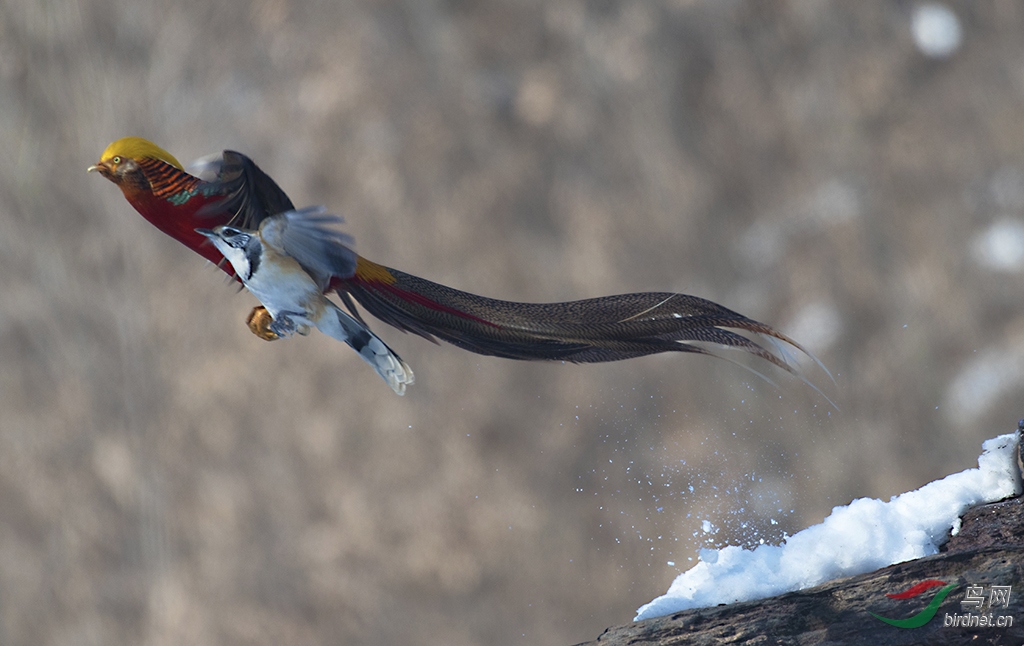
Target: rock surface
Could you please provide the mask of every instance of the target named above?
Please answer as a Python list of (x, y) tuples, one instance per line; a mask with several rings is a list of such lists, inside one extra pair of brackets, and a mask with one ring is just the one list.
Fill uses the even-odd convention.
[[(837, 580), (816, 587), (772, 598), (680, 612), (663, 617), (610, 628), (595, 640), (577, 646), (663, 646), (689, 644), (870, 644), (889, 645), (932, 644), (1022, 644), (1024, 638), (1024, 500), (1019, 497), (971, 509), (962, 518), (962, 529), (945, 544), (939, 554), (894, 565), (873, 572)], [(986, 593), (992, 585), (1012, 585), (1008, 607), (989, 609), (987, 601), (980, 614), (1012, 618), (1012, 626), (999, 628), (946, 626), (946, 615), (962, 615), (967, 609), (961, 609), (967, 586), (982, 586)], [(924, 609), (936, 594), (930, 591), (906, 600), (891, 600), (885, 595), (903, 592), (915, 584), (933, 579), (957, 585), (940, 605), (934, 618), (919, 628), (895, 628), (875, 618), (869, 613), (895, 619), (907, 618)]]

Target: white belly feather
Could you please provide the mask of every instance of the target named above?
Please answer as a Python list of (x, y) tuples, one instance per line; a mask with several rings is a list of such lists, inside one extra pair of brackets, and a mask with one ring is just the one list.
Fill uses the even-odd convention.
[(324, 306), (322, 292), (315, 282), (298, 264), (294, 259), (274, 254), (273, 261), (265, 257), (259, 270), (252, 279), (246, 282), (247, 287), (263, 304), (275, 320), (280, 312), (286, 312), (295, 322), (316, 326), (324, 312)]

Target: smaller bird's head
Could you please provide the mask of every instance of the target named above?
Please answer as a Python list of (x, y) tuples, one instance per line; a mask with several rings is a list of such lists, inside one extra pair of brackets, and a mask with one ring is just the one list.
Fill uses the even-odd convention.
[(234, 269), (236, 274), (245, 282), (251, 278), (254, 272), (258, 270), (263, 252), (263, 245), (257, 233), (223, 225), (210, 229), (199, 228), (194, 230), (209, 239), (224, 256)]
[(126, 137), (113, 142), (105, 149), (98, 163), (87, 168), (89, 172), (95, 171), (116, 184), (123, 185), (129, 182), (140, 174), (139, 160), (146, 159), (158, 159), (183, 171), (182, 165), (173, 155), (149, 141), (139, 137)]

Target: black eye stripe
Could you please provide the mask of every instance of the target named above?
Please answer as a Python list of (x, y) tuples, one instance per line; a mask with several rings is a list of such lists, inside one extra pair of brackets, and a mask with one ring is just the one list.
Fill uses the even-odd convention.
[(244, 248), (250, 239), (251, 236), (237, 229), (230, 227), (223, 227), (221, 230), (221, 236), (224, 241), (234, 248)]
[(256, 272), (260, 265), (260, 254), (261, 248), (259, 244), (254, 244), (249, 248), (247, 250), (247, 258), (249, 265), (249, 271), (246, 280), (248, 280)]

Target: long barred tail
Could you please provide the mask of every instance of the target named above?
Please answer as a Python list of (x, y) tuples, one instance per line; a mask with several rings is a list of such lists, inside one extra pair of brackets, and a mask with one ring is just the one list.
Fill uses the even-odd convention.
[(666, 352), (690, 352), (717, 356), (701, 344), (726, 346), (746, 351), (796, 375), (798, 371), (782, 357), (733, 329), (776, 338), (811, 356), (798, 343), (772, 328), (708, 300), (688, 295), (662, 292), (626, 294), (559, 303), (520, 303), (482, 297), (441, 285), (394, 269), (376, 266), (377, 271), (364, 275), (359, 272), (342, 287), (370, 313), (388, 324), (430, 339), (440, 339), (475, 353), (522, 360), (557, 360), (581, 363), (608, 362)]

